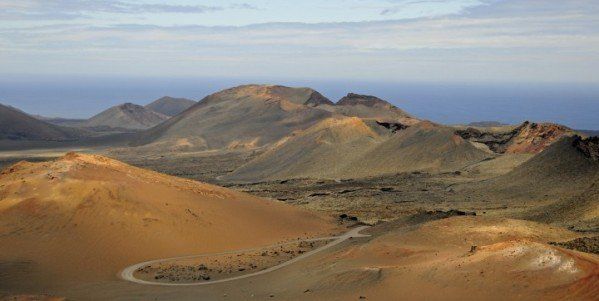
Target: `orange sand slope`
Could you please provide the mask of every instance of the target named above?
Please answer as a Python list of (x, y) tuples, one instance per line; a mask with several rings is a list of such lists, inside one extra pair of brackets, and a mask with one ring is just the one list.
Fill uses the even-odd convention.
[(130, 264), (150, 259), (261, 246), (308, 236), (325, 236), (337, 230), (332, 220), (288, 205), (266, 200), (215, 186), (177, 178), (133, 167), (105, 157), (71, 153), (53, 162), (35, 163), (21, 162), (6, 170), (0, 176), (0, 262), (29, 262), (34, 270), (65, 279), (80, 279), (113, 277), (122, 268)]
[(527, 221), (477, 217), (456, 217), (427, 223), (415, 228), (395, 230), (378, 237), (365, 244), (358, 244), (346, 250), (342, 250), (320, 261), (326, 263), (333, 259), (336, 263), (334, 271), (326, 265), (314, 267), (320, 276), (315, 280), (311, 288), (317, 300), (349, 300), (364, 296), (371, 300), (595, 300), (599, 293), (599, 256), (550, 246), (547, 241), (569, 240), (578, 234), (559, 228)]

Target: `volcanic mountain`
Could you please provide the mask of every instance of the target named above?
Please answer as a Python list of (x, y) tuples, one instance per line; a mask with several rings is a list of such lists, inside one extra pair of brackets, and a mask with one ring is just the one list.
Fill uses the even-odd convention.
[(147, 108), (155, 112), (171, 117), (179, 114), (195, 104), (195, 101), (184, 98), (175, 98), (166, 96), (161, 98), (160, 98), (145, 106)]
[(82, 130), (54, 125), (37, 119), (17, 109), (8, 106), (0, 105), (0, 139), (21, 140), (63, 141), (76, 140), (89, 134)]
[(251, 181), (270, 179), (282, 179), (307, 177), (318, 178), (350, 178), (415, 171), (453, 171), (487, 158), (490, 154), (482, 150), (455, 134), (452, 128), (441, 126), (425, 121), (420, 122), (408, 128), (393, 133), (378, 123), (365, 123), (364, 119), (346, 117), (339, 119), (329, 119), (306, 130), (298, 132), (263, 154), (241, 167), (225, 178), (230, 180)]
[(163, 114), (155, 112), (145, 107), (130, 103), (127, 103), (112, 107), (92, 117), (85, 122), (84, 126), (92, 128), (104, 128), (123, 129), (138, 130), (147, 129), (157, 125), (168, 119), (169, 117)]
[(271, 144), (275, 142), (297, 130), (303, 130), (332, 115), (332, 113), (318, 108), (319, 104), (330, 102), (317, 92), (308, 88), (291, 88), (280, 86), (247, 85), (228, 89), (208, 96), (181, 114), (143, 133), (135, 145), (144, 145), (149, 144), (153, 147), (168, 149), (192, 148), (197, 149), (248, 149), (260, 147)]
[(42, 163), (21, 162), (3, 171), (0, 177), (0, 258), (4, 268), (10, 268), (13, 262), (20, 270), (6, 273), (17, 277), (25, 271), (35, 271), (25, 279), (3, 278), (3, 285), (25, 281), (47, 283), (55, 280), (70, 281), (89, 279), (110, 279), (124, 266), (151, 259), (259, 247), (308, 236), (328, 236), (337, 226), (327, 218), (281, 203), (262, 199), (227, 189), (144, 170), (101, 156), (70, 153), (54, 161)]
[(261, 85), (246, 85), (225, 90), (208, 96), (181, 114), (158, 126), (143, 133), (133, 146), (147, 145), (149, 149), (174, 150), (190, 149), (209, 150), (236, 149), (252, 149), (270, 146), (288, 138), (293, 132), (305, 130), (328, 118), (338, 118), (344, 116), (361, 118), (368, 122), (377, 121), (390, 127), (403, 127), (417, 123), (419, 120), (386, 102), (373, 96), (350, 94), (336, 104), (311, 88), (293, 88), (281, 86)]

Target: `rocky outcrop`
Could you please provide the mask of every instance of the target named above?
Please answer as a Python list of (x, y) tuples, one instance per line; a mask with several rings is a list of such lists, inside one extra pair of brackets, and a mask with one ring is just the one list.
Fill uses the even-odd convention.
[(596, 137), (591, 137), (584, 139), (577, 135), (574, 140), (573, 145), (588, 158), (594, 161), (599, 161), (599, 137), (595, 136)]
[(505, 133), (498, 133), (484, 132), (478, 129), (470, 127), (464, 130), (459, 130), (455, 133), (460, 136), (464, 139), (474, 142), (485, 144), (491, 150), (497, 153), (505, 153), (505, 147), (512, 138), (514, 137), (515, 133), (514, 131)]
[(566, 136), (570, 136), (574, 134), (572, 130), (564, 126), (551, 123), (533, 123), (526, 121), (521, 125), (508, 132), (496, 132), (484, 131), (474, 128), (468, 128), (464, 130), (457, 130), (456, 134), (467, 140), (487, 145), (489, 149), (497, 153), (538, 153), (546, 149), (549, 145)]
[(376, 121), (377, 124), (384, 127), (388, 129), (393, 133), (395, 133), (401, 130), (407, 129), (410, 126), (405, 125), (401, 123), (382, 122)]

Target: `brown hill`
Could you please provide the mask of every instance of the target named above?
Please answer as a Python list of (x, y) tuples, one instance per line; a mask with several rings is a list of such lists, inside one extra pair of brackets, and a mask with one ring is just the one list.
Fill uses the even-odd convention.
[(537, 198), (545, 196), (559, 196), (564, 197), (573, 196), (589, 188), (599, 174), (599, 162), (583, 151), (582, 145), (586, 145), (589, 140), (576, 136), (563, 138), (529, 160), (520, 165), (510, 172), (502, 176), (483, 182), (486, 191), (494, 191), (511, 198)]
[(138, 130), (147, 129), (157, 125), (163, 122), (169, 118), (168, 116), (153, 111), (145, 107), (130, 103), (126, 103), (124, 104), (112, 107), (88, 119), (83, 126), (93, 128), (104, 127), (118, 129), (123, 129)]
[(499, 153), (539, 153), (546, 149), (549, 145), (566, 136), (573, 136), (575, 132), (564, 126), (551, 123), (533, 123), (526, 121), (521, 125), (509, 131), (503, 132), (496, 132), (480, 130), (475, 128), (467, 128), (456, 132), (465, 139), (486, 145), (493, 151)]
[(269, 146), (299, 130), (304, 130), (328, 118), (339, 116), (357, 117), (370, 121), (376, 121), (389, 128), (400, 129), (420, 121), (385, 101), (372, 96), (350, 94), (335, 104), (318, 92), (309, 88), (293, 88), (281, 86), (257, 85), (247, 85), (229, 89), (210, 95), (182, 114), (155, 128), (145, 132), (133, 145), (138, 147), (143, 145), (152, 150), (186, 150), (251, 149)]
[[(599, 231), (599, 138), (582, 138), (577, 136), (562, 139), (543, 152), (510, 173), (490, 183), (504, 195), (511, 193), (516, 197), (526, 197), (536, 199), (553, 199), (557, 201), (545, 206), (539, 207), (526, 212), (520, 215), (524, 218), (546, 222), (553, 222), (588, 230)], [(520, 181), (510, 181), (510, 177), (520, 177)]]
[(599, 184), (599, 162), (597, 158), (599, 150), (596, 140), (592, 138), (584, 139), (578, 136), (564, 138), (552, 144), (544, 151), (536, 155), (503, 175), (479, 182), (453, 187), (458, 195), (466, 195), (473, 200), (480, 200), (486, 202), (498, 202), (505, 205), (508, 210), (512, 212), (514, 217), (576, 227), (578, 229), (599, 229), (599, 194), (597, 188)]
[(76, 140), (89, 134), (82, 130), (54, 125), (37, 119), (17, 109), (0, 104), (0, 139), (19, 140), (32, 140), (55, 141), (67, 141)]
[(412, 125), (420, 121), (419, 120), (384, 100), (373, 96), (350, 93), (338, 101), (336, 105), (332, 106), (328, 105), (321, 106), (321, 107), (346, 116), (355, 117), (359, 117), (365, 119), (373, 119), (380, 122), (393, 123), (400, 123), (406, 125)]
[(328, 219), (282, 203), (269, 201), (223, 188), (143, 170), (104, 157), (71, 153), (55, 161), (40, 163), (23, 162), (6, 169), (0, 176), (0, 259), (4, 270), (14, 266), (16, 270), (5, 270), (1, 287), (15, 285), (23, 281), (41, 284), (57, 281), (83, 281), (91, 279), (112, 279), (118, 271), (128, 265), (151, 259), (257, 247), (308, 236), (327, 236), (336, 226)]
[(145, 106), (147, 108), (155, 112), (157, 112), (170, 117), (175, 116), (179, 114), (195, 104), (195, 101), (184, 98), (175, 98), (166, 96), (161, 98), (160, 98)]
[(477, 148), (469, 142), (454, 134), (454, 129), (437, 125), (424, 121), (406, 129), (391, 133), (382, 134), (375, 130), (378, 125), (367, 126), (362, 119), (354, 118), (328, 120), (296, 135), (243, 166), (225, 178), (230, 180), (253, 181), (268, 179), (282, 179), (307, 177), (318, 178), (352, 178), (416, 171), (455, 171), (465, 166), (482, 160), (488, 157), (488, 153)]
[(154, 128), (144, 132), (135, 144), (168, 149), (251, 149), (271, 144), (297, 130), (305, 129), (325, 118), (330, 117), (332, 113), (313, 106), (328, 101), (321, 95), (309, 88), (291, 88), (280, 86), (247, 85), (228, 89), (208, 96), (192, 107), (181, 114)]

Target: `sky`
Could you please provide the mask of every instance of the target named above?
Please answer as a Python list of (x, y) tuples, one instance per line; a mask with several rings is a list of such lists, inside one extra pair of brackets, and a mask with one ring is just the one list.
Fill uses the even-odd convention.
[(484, 82), (599, 83), (599, 1), (593, 0), (361, 0), (293, 1), (271, 0), (170, 1), (140, 0), (0, 0), (0, 76), (5, 78), (37, 76), (172, 77), (204, 77), (275, 78), (368, 80), (392, 82), (420, 81), (435, 82)]

